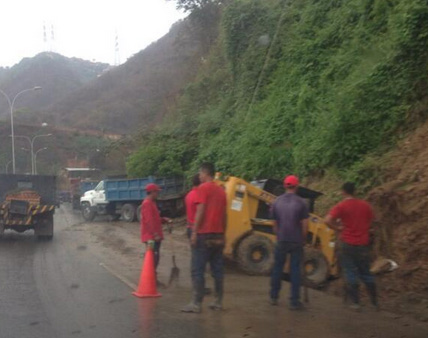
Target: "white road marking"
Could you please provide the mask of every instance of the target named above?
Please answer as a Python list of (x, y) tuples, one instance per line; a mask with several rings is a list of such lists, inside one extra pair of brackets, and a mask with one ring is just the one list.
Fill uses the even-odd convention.
[(126, 278), (122, 276), (103, 263), (100, 263), (100, 267), (101, 266), (104, 268), (111, 274), (117, 278), (133, 290), (135, 290), (137, 289), (137, 285), (130, 281)]

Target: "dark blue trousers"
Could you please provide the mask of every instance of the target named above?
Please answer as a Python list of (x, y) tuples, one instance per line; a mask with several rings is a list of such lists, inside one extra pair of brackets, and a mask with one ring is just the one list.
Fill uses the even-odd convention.
[(291, 258), (290, 265), (290, 272), (291, 290), (290, 301), (292, 305), (298, 305), (300, 298), (301, 274), (301, 268), (303, 252), (303, 248), (302, 244), (298, 243), (278, 241), (275, 250), (275, 261), (271, 278), (271, 288), (270, 297), (273, 299), (278, 299), (281, 288), (281, 284), (283, 277), (283, 270), (286, 262), (287, 254), (290, 254)]
[(205, 292), (205, 272), (207, 263), (211, 264), (210, 265), (212, 276), (214, 279), (216, 296), (220, 301), (223, 296), (223, 253), (224, 245), (220, 245), (216, 244), (216, 240), (223, 238), (223, 235), (211, 234), (199, 234), (197, 237), (197, 242), (195, 247), (192, 247), (191, 272), (192, 281), (195, 297), (194, 301), (199, 304), (202, 303)]

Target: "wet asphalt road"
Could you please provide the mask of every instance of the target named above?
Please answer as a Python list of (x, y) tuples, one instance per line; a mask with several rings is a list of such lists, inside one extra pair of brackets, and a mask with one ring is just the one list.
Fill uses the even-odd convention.
[(129, 288), (99, 265), (99, 259), (84, 245), (83, 232), (69, 231), (72, 220), (65, 215), (64, 210), (59, 210), (55, 216), (56, 228), (55, 239), (51, 242), (38, 242), (31, 232), (22, 234), (6, 233), (0, 244), (0, 274), (1, 278), (0, 289), (0, 337), (4, 338), (21, 337), (132, 337), (139, 329), (138, 303), (131, 297), (126, 297), (129, 293)]
[[(357, 314), (343, 309), (340, 299), (314, 291), (310, 292), (311, 304), (306, 312), (291, 312), (286, 309), (285, 290), (279, 307), (271, 307), (267, 301), (268, 280), (264, 277), (249, 277), (229, 270), (226, 275), (225, 311), (219, 313), (206, 310), (200, 315), (187, 315), (179, 312), (180, 307), (188, 301), (190, 290), (188, 259), (185, 245), (178, 248), (179, 264), (181, 271), (180, 286), (163, 291), (163, 298), (141, 300), (131, 296), (131, 289), (128, 284), (138, 282), (139, 267), (129, 268), (142, 260), (137, 252), (140, 245), (135, 235), (135, 223), (128, 235), (123, 228), (106, 223), (82, 224), (79, 215), (64, 207), (56, 212), (55, 237), (52, 242), (37, 242), (31, 233), (19, 234), (8, 232), (0, 242), (0, 338), (18, 338), (104, 337), (144, 337), (187, 337), (227, 337), (354, 338), (428, 338), (428, 326), (393, 314), (365, 312)], [(102, 231), (109, 239), (121, 237), (121, 244), (126, 243), (128, 255), (120, 254), (92, 237), (95, 231)], [(165, 281), (171, 263), (165, 258), (169, 249), (166, 241), (160, 274)], [(99, 264), (105, 263), (110, 267), (110, 271)], [(136, 256), (129, 267), (130, 256)]]

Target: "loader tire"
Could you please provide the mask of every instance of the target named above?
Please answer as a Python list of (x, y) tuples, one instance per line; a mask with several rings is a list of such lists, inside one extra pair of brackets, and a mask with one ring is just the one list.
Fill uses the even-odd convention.
[(122, 218), (125, 222), (134, 222), (136, 218), (136, 207), (134, 204), (126, 203), (128, 204), (124, 204), (121, 210), (121, 214)]
[(326, 258), (321, 251), (313, 248), (304, 248), (304, 260), (303, 264), (304, 274), (304, 281), (305, 285), (315, 288), (320, 288), (325, 285), (329, 276), (329, 265)]
[(242, 270), (251, 275), (269, 275), (274, 265), (274, 244), (269, 238), (259, 235), (250, 235), (242, 240), (239, 244), (237, 251), (237, 260)]
[(85, 204), (83, 205), (82, 206), (82, 210), (81, 208), (82, 215), (85, 221), (91, 222), (95, 219), (96, 215), (96, 212), (93, 210), (91, 208), (89, 204)]

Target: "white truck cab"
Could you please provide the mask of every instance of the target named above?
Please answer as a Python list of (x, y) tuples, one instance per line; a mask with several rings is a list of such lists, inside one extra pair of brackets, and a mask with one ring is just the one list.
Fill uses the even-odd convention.
[(82, 207), (87, 206), (93, 207), (102, 204), (107, 204), (104, 187), (104, 181), (100, 181), (98, 185), (92, 190), (90, 190), (84, 193), (80, 200), (80, 203)]

